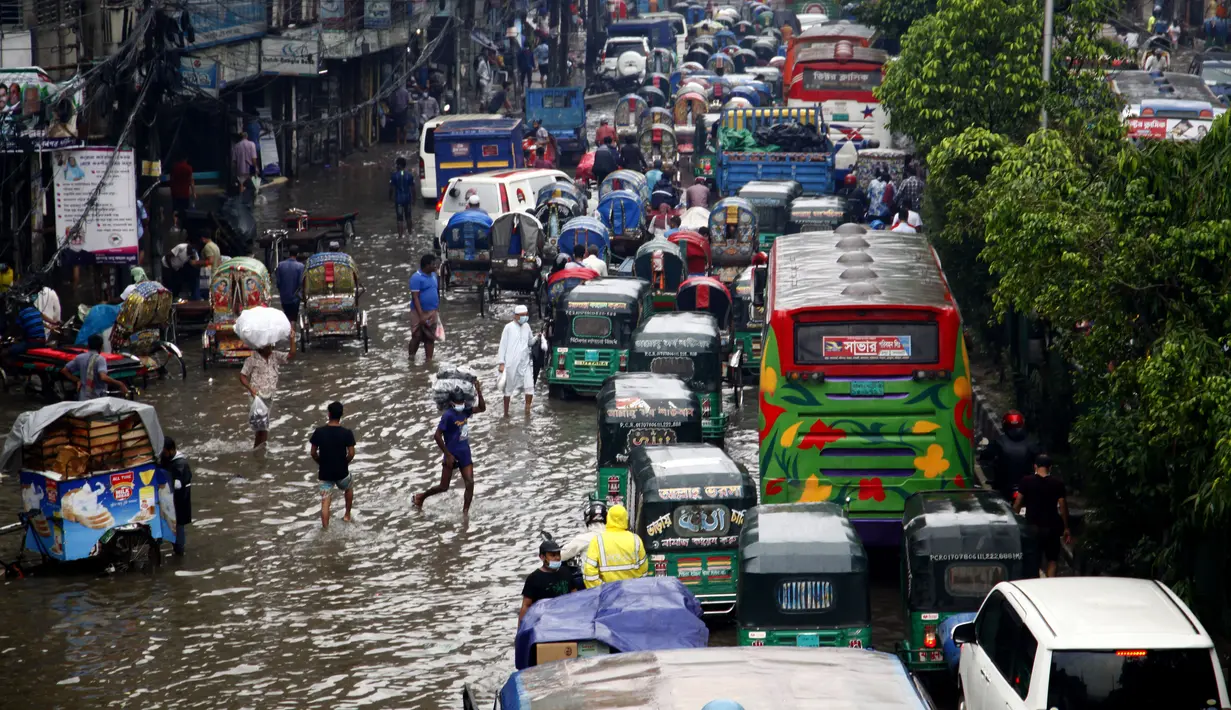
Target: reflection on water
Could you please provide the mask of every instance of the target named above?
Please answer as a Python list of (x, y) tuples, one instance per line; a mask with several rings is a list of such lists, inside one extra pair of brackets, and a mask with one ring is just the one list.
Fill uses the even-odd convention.
[[(9, 696), (23, 698), (23, 707), (266, 708), (349, 707), (456, 708), (462, 683), (472, 683), (481, 698), (491, 698), (513, 668), (512, 644), (523, 579), (535, 566), (539, 530), (569, 535), (581, 527), (581, 501), (594, 487), (595, 411), (589, 402), (563, 403), (536, 397), (532, 419), (499, 419), (498, 409), (471, 419), (477, 495), (467, 527), (460, 519), (460, 485), (415, 511), (409, 497), (439, 478), (439, 455), (431, 439), (438, 417), (428, 394), (429, 369), (406, 361), (408, 278), (431, 242), (431, 211), (416, 208), (416, 232), (407, 240), (396, 237), (393, 208), (384, 198), (394, 153), (387, 149), (352, 158), (321, 176), (273, 191), (261, 211), (267, 225), (291, 204), (321, 213), (360, 210), (359, 238), (351, 249), (362, 270), (372, 337), (371, 352), (363, 356), (359, 342), (313, 348), (283, 369), (270, 444), (263, 457), (251, 454), (246, 400), (235, 369), (190, 369), (188, 381), (155, 383), (145, 395), (194, 467), (193, 517), (186, 560), (172, 560), (154, 577), (36, 578), (4, 585), (0, 627), (0, 663)], [(320, 530), (315, 466), (308, 455), (308, 437), (335, 398), (346, 403), (345, 424), (356, 432), (354, 522)], [(494, 391), (496, 348), (513, 303), (501, 302), (480, 320), (474, 294), (452, 293), (441, 304), (449, 338), (436, 357), (471, 364)], [(728, 448), (734, 458), (756, 470), (756, 411), (735, 413)], [(875, 590), (874, 609), (890, 624), (877, 627), (877, 643), (885, 648), (899, 632), (895, 578)], [(0, 521), (13, 521), (19, 506), (18, 486), (7, 476), (0, 484)], [(36, 403), (16, 397), (4, 402), (0, 426)], [(199, 363), (199, 345), (186, 337), (188, 363)], [(733, 633), (719, 629), (715, 641), (734, 642)], [(17, 541), (7, 537), (1, 555), (10, 555)]]

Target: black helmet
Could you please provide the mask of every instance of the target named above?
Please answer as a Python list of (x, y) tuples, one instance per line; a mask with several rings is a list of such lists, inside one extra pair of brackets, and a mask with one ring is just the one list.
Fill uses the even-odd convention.
[(600, 500), (593, 500), (589, 502), (583, 515), (584, 522), (587, 526), (596, 522), (606, 522), (607, 514), (607, 506), (605, 502)]

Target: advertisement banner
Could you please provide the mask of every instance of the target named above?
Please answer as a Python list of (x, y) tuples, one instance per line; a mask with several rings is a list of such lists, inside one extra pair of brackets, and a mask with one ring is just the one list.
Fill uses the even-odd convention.
[(198, 90), (210, 96), (217, 96), (219, 87), (219, 69), (217, 60), (207, 58), (181, 56), (180, 72), (185, 86)]
[(320, 43), (318, 38), (304, 39), (291, 39), (266, 37), (261, 40), (260, 50), (261, 73), (267, 75), (298, 76), (315, 76), (319, 70)]
[[(135, 264), (138, 256), (136, 185), (134, 158), (131, 149), (116, 150), (109, 147), (63, 150), (55, 155), (54, 178), (56, 229), (60, 245), (67, 240), (71, 251), (92, 255), (97, 264)], [(76, 236), (69, 234), (85, 212), (91, 196), (99, 184), (103, 184), (98, 197)], [(103, 178), (114, 153), (116, 160), (104, 183)]]
[(81, 99), (80, 92), (67, 92), (36, 67), (15, 69), (0, 69), (0, 97), (3, 101), (0, 111), (0, 142), (4, 152), (47, 151), (76, 147), (83, 144), (77, 134), (77, 116)]
[(1198, 140), (1207, 136), (1213, 120), (1173, 118), (1159, 118), (1155, 117), (1147, 118), (1136, 117), (1127, 119), (1127, 137), (1132, 138), (1139, 138), (1159, 140)]
[(318, 13), (321, 26), (326, 29), (346, 29), (348, 25), (347, 19), (347, 8), (349, 3), (345, 0), (320, 0), (319, 9)]
[(265, 3), (258, 0), (230, 0), (223, 2), (216, 0), (187, 0), (187, 7), (195, 35), (195, 42), (188, 46), (191, 50), (260, 36), (264, 34), (267, 28)]
[[(280, 170), (277, 140), (274, 132), (267, 123), (261, 123), (259, 142), (259, 161), (262, 167), (261, 177), (270, 177), (280, 175)], [(258, 115), (267, 122), (272, 120), (270, 108), (259, 108)]]
[(889, 360), (909, 359), (911, 355), (911, 336), (823, 336), (823, 350), (825, 358), (848, 359)]
[(176, 522), (172, 491), (164, 475), (151, 463), (133, 468), (58, 481), (33, 471), (21, 471), (20, 480), (23, 509), (31, 515), (31, 524), (25, 543), (27, 550), (43, 553), (56, 560), (65, 561), (85, 559), (98, 553), (99, 542), (109, 530), (123, 525), (138, 524), (146, 526), (154, 539), (174, 539)]
[(391, 15), (391, 4), (390, 0), (366, 0), (364, 6), (364, 27), (367, 29), (388, 29), (392, 26)]

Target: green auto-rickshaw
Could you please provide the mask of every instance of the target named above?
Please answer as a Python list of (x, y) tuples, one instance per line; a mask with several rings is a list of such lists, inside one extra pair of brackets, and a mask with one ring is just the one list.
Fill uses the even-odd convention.
[(549, 357), (546, 367), (550, 396), (559, 398), (569, 394), (591, 395), (598, 391), (607, 377), (626, 368), (629, 348), (633, 333), (652, 314), (651, 293), (648, 283), (635, 279), (608, 278), (590, 281), (577, 286), (563, 298), (558, 308), (554, 308)]
[(633, 336), (628, 358), (628, 372), (649, 372), (680, 377), (700, 398), (704, 441), (723, 446), (729, 418), (723, 408), (723, 386), (726, 374), (722, 335), (715, 317), (707, 313), (691, 312), (655, 313)]
[(1036, 545), (1025, 524), (1014, 515), (1011, 504), (995, 492), (983, 490), (918, 492), (905, 501), (903, 517), (902, 596), (907, 635), (899, 650), (908, 668), (915, 672), (945, 669), (940, 628), (949, 617), (963, 615), (959, 621), (972, 619), (993, 586), (1002, 581), (1034, 577), (1039, 569)]
[(677, 444), (633, 449), (628, 456), (630, 527), (645, 543), (656, 576), (676, 576), (692, 591), (707, 614), (727, 614), (734, 610), (736, 597), (736, 579), (739, 571), (738, 548), (739, 533), (745, 514), (757, 504), (757, 484), (745, 467), (735, 462), (722, 450), (709, 444)]
[(758, 373), (760, 368), (765, 311), (764, 300), (768, 266), (761, 264), (747, 267), (740, 275), (734, 286), (732, 313), (732, 336), (743, 352), (742, 365), (746, 373)]
[(739, 547), (741, 566), (738, 581), (738, 636), (740, 645), (869, 648), (871, 643), (871, 619), (867, 557), (863, 545), (841, 506), (828, 502), (759, 505), (746, 514)]
[(597, 396), (598, 420), (597, 463), (598, 473), (596, 490), (597, 498), (615, 504), (626, 505), (629, 451), (646, 446), (673, 445), (679, 443), (700, 443), (702, 439), (701, 405), (697, 395), (678, 377), (648, 373), (619, 373), (606, 380)]
[(748, 201), (756, 210), (759, 236), (759, 250), (768, 252), (776, 238), (786, 233), (792, 202), (803, 194), (802, 184), (794, 180), (779, 181), (756, 181), (746, 183), (739, 191), (738, 196)]

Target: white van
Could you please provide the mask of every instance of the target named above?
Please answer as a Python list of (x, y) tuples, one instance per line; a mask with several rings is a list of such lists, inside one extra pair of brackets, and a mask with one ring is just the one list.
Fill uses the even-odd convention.
[(1193, 613), (1166, 585), (1152, 580), (1106, 577), (1071, 577), (1001, 582), (990, 591), (974, 621), (955, 626), (952, 638), (961, 644), (959, 671), (963, 710), (1123, 710), (1194, 709), (1228, 710), (1231, 706), (1213, 642)]
[(561, 179), (571, 182), (571, 178), (563, 170), (523, 168), (496, 171), (458, 177), (451, 180), (437, 207), (434, 229), (435, 237), (439, 238), (451, 217), (455, 214), (466, 209), (468, 197), (472, 194), (479, 197), (480, 207), (494, 220), (507, 212), (533, 212), (536, 205), (538, 190)]
[(419, 138), (419, 183), (421, 196), (423, 203), (430, 206), (435, 204), (437, 198), (436, 181), (436, 165), (434, 139), (435, 130), (443, 123), (456, 120), (501, 118), (492, 114), (448, 114), (435, 117), (426, 122)]

